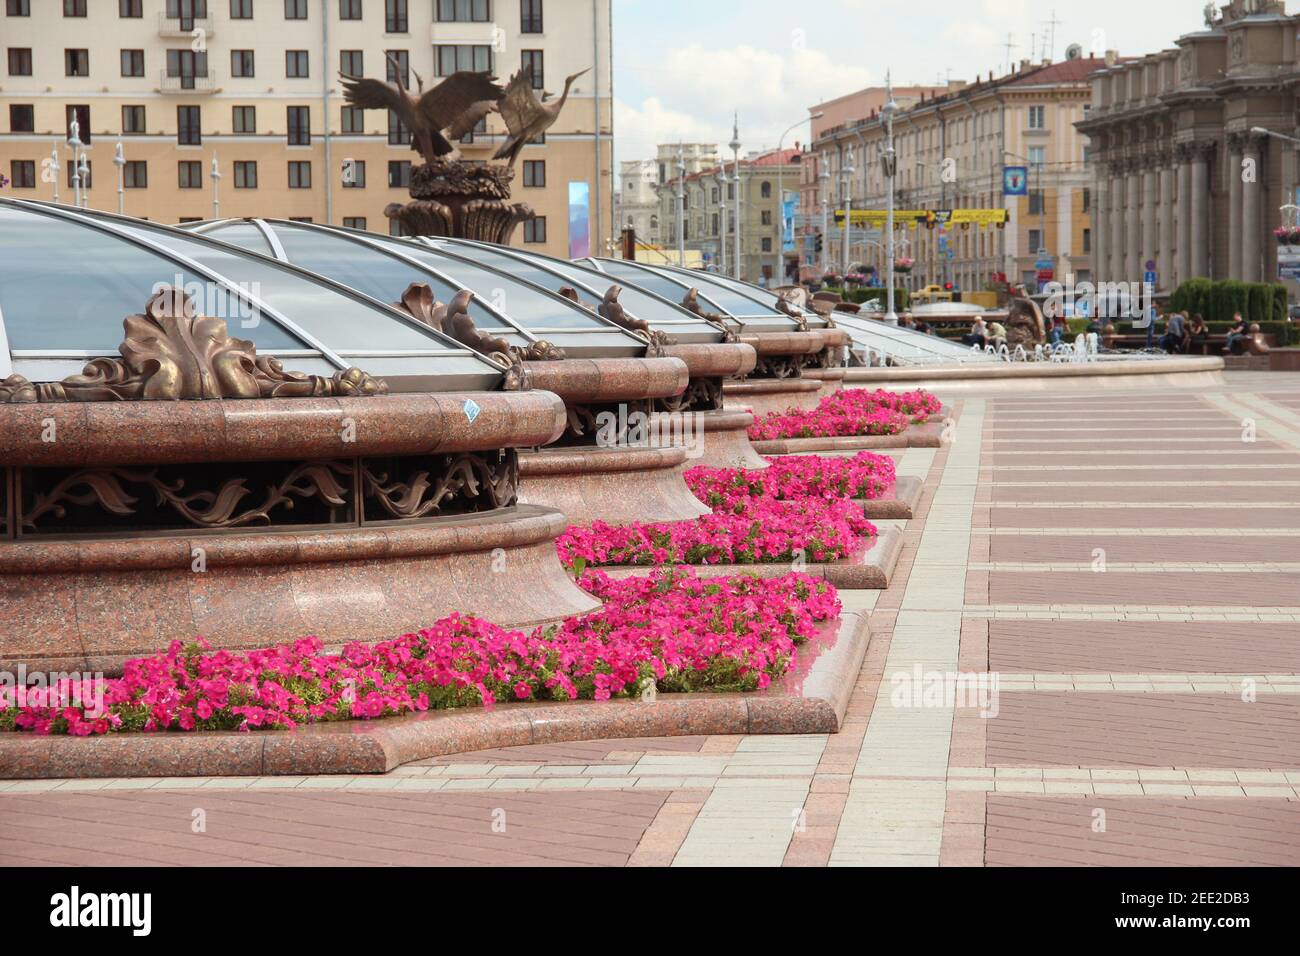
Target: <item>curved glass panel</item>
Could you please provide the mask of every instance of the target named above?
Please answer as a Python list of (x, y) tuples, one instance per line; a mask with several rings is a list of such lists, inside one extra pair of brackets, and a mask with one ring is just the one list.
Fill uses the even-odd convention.
[(258, 316), (245, 303), (157, 253), (106, 232), (29, 209), (0, 205), (0, 235), (5, 249), (0, 257), (0, 307), (10, 350), (115, 354), (123, 336), (123, 318), (141, 311), (158, 283), (183, 284), (205, 314), (226, 319), (232, 335), (254, 342), (258, 348), (269, 352), (301, 350), (309, 347), (281, 327)]
[(904, 364), (943, 364), (1001, 362), (998, 357), (940, 337), (889, 324), (882, 321), (846, 313), (835, 313), (836, 325), (851, 336), (854, 350), (869, 350)]
[(263, 255), (273, 255), (274, 250), (262, 231), (254, 223), (238, 220), (229, 220), (211, 229), (202, 230), (201, 235), (215, 235), (218, 231), (222, 240), (242, 247)]
[[(600, 299), (612, 283), (609, 275), (590, 268), (547, 256), (515, 249), (505, 251), (488, 244), (435, 239), (435, 243), (546, 288), (556, 290), (565, 285), (576, 287), (585, 300), (593, 301)], [(722, 337), (715, 327), (678, 307), (681, 296), (663, 300), (634, 285), (618, 283), (624, 287), (619, 300), (627, 313), (671, 334), (706, 337), (712, 342)]]
[(715, 308), (753, 325), (755, 320), (776, 320), (789, 321), (789, 317), (755, 297), (740, 292), (732, 286), (717, 281), (711, 273), (689, 270), (681, 270), (643, 263), (631, 264), (626, 261), (601, 258), (599, 262), (601, 268), (627, 275), (630, 281), (640, 281), (632, 278), (637, 274), (656, 276), (658, 280), (670, 282), (679, 287), (696, 287), (699, 291), (699, 297), (715, 304)]

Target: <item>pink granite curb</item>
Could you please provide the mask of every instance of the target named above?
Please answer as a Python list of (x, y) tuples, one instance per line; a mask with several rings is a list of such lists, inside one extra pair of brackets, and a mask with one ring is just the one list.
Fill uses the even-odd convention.
[(844, 612), (837, 621), (834, 640), (817, 653), (806, 673), (786, 678), (767, 691), (745, 694), (661, 694), (652, 702), (633, 700), (500, 704), (493, 708), (430, 712), (399, 718), (313, 725), (291, 731), (139, 734), (112, 734), (96, 738), (0, 734), (0, 779), (297, 775), (383, 773), (410, 761), (489, 748), (600, 739), (665, 736), (838, 733), (869, 642), (866, 614)]
[(795, 438), (750, 441), (756, 452), (766, 455), (805, 454), (825, 451), (868, 450), (917, 447), (926, 448), (937, 448), (943, 445), (944, 422), (940, 420), (910, 425), (903, 433), (896, 435)]
[(854, 499), (863, 505), (866, 516), (870, 519), (913, 519), (924, 489), (924, 480), (919, 477), (906, 476), (897, 479), (889, 496), (875, 499)]

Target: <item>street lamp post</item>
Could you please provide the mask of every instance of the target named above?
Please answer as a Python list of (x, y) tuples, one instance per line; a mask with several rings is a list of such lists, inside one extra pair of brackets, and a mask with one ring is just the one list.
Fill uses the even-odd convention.
[(210, 177), (212, 181), (213, 191), (213, 219), (220, 219), (220, 214), (219, 184), (222, 176), (219, 168), (218, 159), (214, 152), (211, 164)]
[(776, 228), (777, 234), (775, 247), (776, 257), (776, 266), (773, 280), (775, 284), (782, 284), (784, 279), (784, 240), (785, 236), (783, 175), (784, 167), (783, 146), (785, 137), (795, 129), (805, 123), (822, 118), (824, 114), (821, 110), (793, 124), (784, 131), (778, 141), (777, 158), (777, 205)]
[(830, 175), (823, 162), (818, 178), (821, 189), (822, 224), (821, 231), (822, 245), (820, 266), (824, 275), (829, 269), (829, 250), (827, 246), (829, 227), (829, 185)]
[(852, 178), (855, 173), (853, 150), (850, 146), (846, 153), (846, 161), (841, 170), (841, 179), (844, 202), (844, 213), (842, 255), (843, 259), (841, 279), (843, 288), (847, 291), (847, 279), (850, 262), (850, 242), (852, 203)]
[(686, 229), (685, 214), (685, 186), (684, 179), (686, 167), (684, 161), (684, 146), (679, 142), (678, 158), (676, 166), (677, 176), (676, 194), (677, 208), (678, 267), (685, 268), (685, 233)]
[(733, 152), (735, 201), (734, 210), (735, 239), (734, 270), (733, 274), (736, 279), (742, 279), (742, 229), (741, 206), (741, 184), (739, 152), (742, 144), (739, 139), (738, 128), (738, 113), (733, 118), (733, 138), (729, 145)]
[(719, 221), (718, 240), (719, 260), (717, 264), (718, 273), (727, 274), (727, 233), (728, 211), (726, 192), (726, 185), (728, 181), (724, 164), (721, 168), (721, 172), (714, 175), (713, 180), (717, 183), (719, 194), (718, 204), (720, 213)]
[(119, 140), (116, 145), (113, 163), (117, 168), (118, 215), (124, 215), (124, 167), (126, 163), (124, 155), (123, 143)]
[(886, 180), (887, 206), (886, 228), (887, 236), (887, 311), (884, 321), (893, 325), (898, 325), (898, 317), (895, 308), (895, 248), (894, 225), (894, 188), (897, 163), (893, 131), (893, 119), (898, 107), (893, 97), (890, 76), (887, 70), (886, 87), (886, 103), (881, 107), (886, 129), (886, 148), (881, 158), (882, 170)]
[(56, 141), (52, 148), (50, 163), (50, 171), (53, 178), (53, 202), (58, 203), (59, 199), (59, 176), (61, 171), (60, 152), (60, 143)]
[(68, 144), (71, 151), (70, 163), (71, 181), (74, 192), (74, 206), (82, 207), (80, 166), (79, 162), (82, 145), (79, 136), (79, 121), (74, 117), (70, 122)]

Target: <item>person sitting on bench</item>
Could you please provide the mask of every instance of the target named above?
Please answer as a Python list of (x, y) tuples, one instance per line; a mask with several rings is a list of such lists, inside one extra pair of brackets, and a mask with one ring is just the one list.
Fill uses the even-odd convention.
[(1166, 324), (1166, 330), (1159, 343), (1162, 350), (1172, 354), (1181, 354), (1185, 349), (1187, 331), (1183, 315), (1178, 312), (1170, 312)]
[(1188, 332), (1189, 352), (1193, 351), (1203, 355), (1207, 353), (1209, 330), (1202, 316), (1198, 313), (1192, 316)]
[(988, 345), (988, 331), (982, 316), (977, 316), (973, 323), (969, 334), (963, 337), (963, 342), (968, 345), (976, 346), (982, 349)]
[(1234, 350), (1245, 338), (1248, 333), (1248, 327), (1240, 312), (1236, 312), (1233, 317), (1233, 323), (1227, 333), (1224, 349), (1224, 353), (1235, 354)]

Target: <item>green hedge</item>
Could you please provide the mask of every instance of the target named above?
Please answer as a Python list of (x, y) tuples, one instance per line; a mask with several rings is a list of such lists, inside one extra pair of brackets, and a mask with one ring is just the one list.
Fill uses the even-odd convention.
[[(823, 291), (839, 294), (844, 299), (849, 302), (860, 304), (878, 299), (883, 307), (887, 305), (887, 290), (882, 288), (858, 288), (850, 289), (847, 293), (840, 287), (826, 286)], [(895, 288), (895, 307), (896, 311), (907, 309), (910, 300), (908, 290), (904, 288)]]
[(1248, 322), (1257, 322), (1263, 325), (1270, 322), (1287, 322), (1287, 289), (1283, 284), (1249, 283), (1238, 280), (1213, 280), (1199, 277), (1180, 284), (1170, 297), (1170, 310), (1185, 311), (1190, 315), (1200, 313), (1208, 323), (1231, 322), (1234, 313), (1240, 312)]

